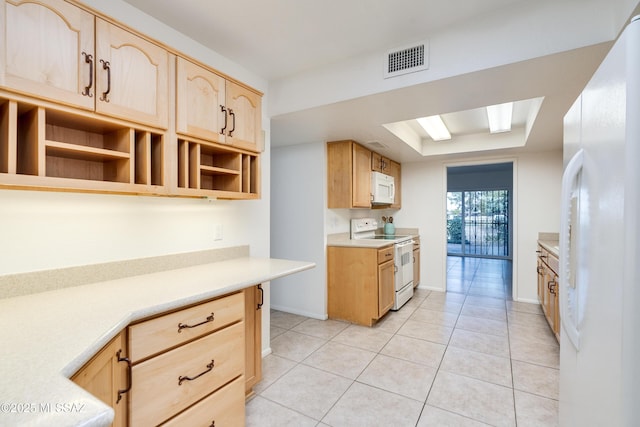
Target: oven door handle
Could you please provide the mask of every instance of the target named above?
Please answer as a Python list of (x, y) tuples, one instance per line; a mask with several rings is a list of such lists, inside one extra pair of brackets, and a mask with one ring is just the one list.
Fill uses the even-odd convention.
[(414, 243), (414, 241), (412, 240), (404, 242), (400, 243), (397, 243), (396, 246), (398, 248), (403, 248), (407, 246), (413, 245)]

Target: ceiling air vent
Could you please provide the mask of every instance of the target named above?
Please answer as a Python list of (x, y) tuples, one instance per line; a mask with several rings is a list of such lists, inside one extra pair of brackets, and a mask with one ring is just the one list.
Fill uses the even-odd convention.
[(387, 52), (384, 73), (384, 78), (389, 78), (404, 74), (425, 70), (429, 68), (429, 45), (427, 41), (419, 44), (415, 44), (394, 49)]
[(387, 146), (378, 141), (370, 141), (366, 143), (366, 144), (373, 149), (383, 150), (388, 148)]

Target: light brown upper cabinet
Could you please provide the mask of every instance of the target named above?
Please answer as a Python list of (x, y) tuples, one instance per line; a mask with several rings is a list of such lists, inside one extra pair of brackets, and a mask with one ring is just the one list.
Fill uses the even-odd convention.
[(87, 12), (62, 0), (41, 0), (37, 2), (22, 0), (5, 0), (0, 9), (0, 19), (3, 29), (0, 33), (0, 85), (24, 93), (90, 110), (94, 109), (93, 83), (94, 63), (94, 16)]
[(104, 20), (96, 18), (96, 82), (95, 99), (97, 112), (162, 128), (168, 128), (168, 70), (169, 54), (166, 50)]
[(394, 203), (389, 207), (395, 209), (401, 209), (401, 164), (389, 159), (385, 158), (386, 166), (384, 173), (394, 177), (394, 181), (396, 190), (394, 198)]
[(0, 36), (0, 50), (0, 85), (11, 90), (56, 102), (97, 112), (120, 118), (161, 128), (168, 128), (168, 52), (162, 48), (99, 18), (84, 10), (62, 0), (42, 0), (35, 2), (24, 0), (4, 0), (1, 19), (5, 29)]
[(345, 141), (336, 141), (327, 143), (328, 173), (328, 208), (371, 208), (371, 151), (353, 141), (347, 140)]
[(377, 171), (394, 177), (396, 191), (393, 205), (382, 205), (383, 208), (401, 209), (401, 165), (370, 150), (352, 140), (333, 141), (327, 143), (328, 183), (328, 208), (372, 208), (371, 201), (371, 171)]
[(220, 143), (228, 144), (236, 147), (253, 151), (261, 151), (261, 95), (183, 58), (177, 57), (177, 132), (185, 135)]

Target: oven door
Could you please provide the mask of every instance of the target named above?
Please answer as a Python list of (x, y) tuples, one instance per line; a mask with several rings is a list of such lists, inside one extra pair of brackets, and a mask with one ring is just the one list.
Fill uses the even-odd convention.
[(409, 284), (412, 286), (413, 284), (413, 239), (395, 244), (395, 265), (396, 269), (395, 282), (395, 288), (396, 292), (399, 291)]

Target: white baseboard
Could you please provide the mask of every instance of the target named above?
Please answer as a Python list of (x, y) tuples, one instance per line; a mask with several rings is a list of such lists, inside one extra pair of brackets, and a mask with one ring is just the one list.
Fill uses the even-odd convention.
[(325, 313), (321, 314), (313, 312), (309, 312), (290, 307), (279, 306), (272, 303), (270, 308), (272, 309), (285, 312), (303, 316), (315, 319), (322, 320), (327, 320), (329, 316)]

